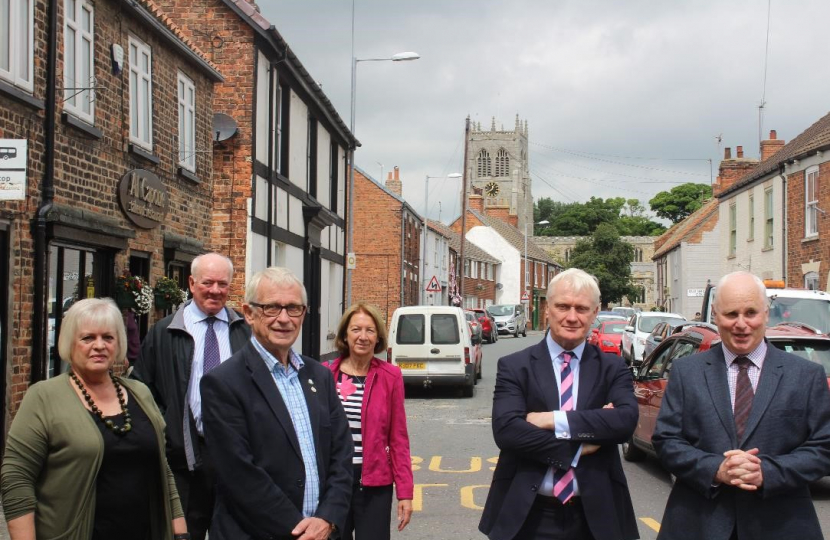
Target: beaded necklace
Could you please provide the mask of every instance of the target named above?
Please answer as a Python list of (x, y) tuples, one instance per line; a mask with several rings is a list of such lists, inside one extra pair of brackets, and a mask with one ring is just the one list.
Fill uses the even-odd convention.
[(122, 436), (131, 430), (131, 416), (127, 408), (121, 385), (117, 380), (111, 371), (108, 372), (114, 386), (124, 419), (124, 426), (116, 426), (114, 422), (110, 419), (105, 419), (101, 410), (94, 402), (91, 396), (81, 381), (75, 373), (70, 370), (69, 375), (80, 390), (91, 411), (97, 416), (106, 427), (117, 435)]

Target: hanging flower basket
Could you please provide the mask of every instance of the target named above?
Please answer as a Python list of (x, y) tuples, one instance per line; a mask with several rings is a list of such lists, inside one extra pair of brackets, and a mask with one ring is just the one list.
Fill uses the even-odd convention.
[(122, 309), (128, 309), (139, 315), (148, 313), (152, 307), (153, 299), (153, 295), (152, 288), (147, 285), (141, 277), (131, 275), (127, 270), (116, 280), (115, 298), (116, 304)]
[(161, 277), (157, 280), (154, 290), (154, 302), (156, 309), (166, 310), (171, 309), (185, 301), (187, 297), (186, 291), (180, 289), (177, 282), (171, 278)]

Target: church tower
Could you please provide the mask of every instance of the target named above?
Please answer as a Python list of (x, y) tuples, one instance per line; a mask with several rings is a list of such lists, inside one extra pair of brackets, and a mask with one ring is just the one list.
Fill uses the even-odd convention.
[(496, 121), (494, 116), (489, 130), (483, 130), (480, 123), (472, 123), (467, 142), (468, 146), (468, 161), (466, 165), (470, 182), (469, 207), (500, 219), (524, 231), (525, 223), (533, 223), (533, 202), (528, 157), (528, 129), (526, 119), (523, 124), (517, 113), (513, 130), (496, 129)]

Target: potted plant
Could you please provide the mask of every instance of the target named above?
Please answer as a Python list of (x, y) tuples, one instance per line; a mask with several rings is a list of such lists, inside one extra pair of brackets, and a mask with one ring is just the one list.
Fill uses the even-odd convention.
[(115, 302), (122, 309), (128, 309), (139, 315), (149, 313), (153, 303), (153, 293), (152, 288), (147, 285), (141, 277), (131, 275), (130, 271), (124, 271), (121, 276), (116, 279)]
[(177, 282), (170, 278), (162, 276), (157, 279), (154, 291), (154, 302), (157, 309), (167, 310), (184, 302), (187, 298), (187, 294), (184, 290), (180, 289)]

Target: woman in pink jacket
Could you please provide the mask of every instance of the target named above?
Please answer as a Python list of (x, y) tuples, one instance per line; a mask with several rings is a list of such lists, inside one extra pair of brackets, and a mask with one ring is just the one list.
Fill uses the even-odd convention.
[(394, 483), (398, 500), (397, 511), (397, 527), (400, 532), (409, 523), (412, 513), (413, 479), (405, 411), (403, 378), (399, 368), (373, 356), (387, 347), (387, 329), (377, 309), (367, 304), (359, 303), (348, 308), (339, 323), (335, 344), (341, 356), (327, 365), (334, 374), (339, 396), (344, 406), (354, 441), (354, 482), (351, 508), (341, 538), (348, 540), (384, 540), (390, 538), (391, 509)]

